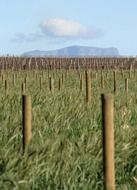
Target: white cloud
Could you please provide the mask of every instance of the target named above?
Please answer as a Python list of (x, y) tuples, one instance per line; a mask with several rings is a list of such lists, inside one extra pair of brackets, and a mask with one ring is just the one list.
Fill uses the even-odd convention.
[(76, 38), (80, 39), (87, 38), (94, 38), (98, 37), (102, 35), (102, 32), (99, 30), (92, 29), (91, 27), (85, 26), (75, 21), (67, 20), (60, 18), (54, 18), (52, 19), (51, 19), (41, 22), (40, 27), (43, 33), (47, 36), (59, 38), (70, 38), (74, 39)]
[(83, 25), (81, 23), (74, 21), (68, 20), (61, 18), (52, 18), (54, 19), (49, 19), (40, 23), (39, 26), (39, 28), (41, 31), (28, 34), (22, 33), (16, 33), (12, 40), (11, 41), (15, 43), (30, 43), (35, 42), (40, 40), (44, 40), (44, 39), (52, 41), (55, 43), (64, 42), (68, 40), (77, 40), (82, 39), (86, 40), (97, 38), (102, 36), (102, 31), (99, 29), (97, 29)]

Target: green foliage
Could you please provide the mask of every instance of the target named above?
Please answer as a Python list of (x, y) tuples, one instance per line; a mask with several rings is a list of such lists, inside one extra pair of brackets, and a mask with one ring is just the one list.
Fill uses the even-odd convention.
[[(102, 136), (101, 113), (101, 101), (100, 97), (101, 93), (108, 92), (113, 93), (113, 72), (108, 72), (108, 79), (105, 77), (105, 88), (101, 90), (100, 83), (100, 72), (98, 72), (98, 79), (95, 78), (95, 73), (92, 74), (92, 96), (91, 103), (87, 105), (85, 99), (85, 93), (80, 92), (80, 82), (78, 73), (71, 70), (64, 84), (64, 88), (58, 91), (58, 78), (64, 71), (59, 71), (55, 76), (55, 93), (51, 95), (48, 85), (48, 74), (44, 70), (44, 77), (40, 71), (37, 71), (39, 77), (43, 77), (42, 91), (40, 93), (39, 82), (30, 70), (28, 71), (27, 86), (26, 94), (30, 94), (32, 98), (32, 109), (33, 117), (32, 121), (33, 131), (33, 137), (28, 151), (24, 156), (22, 153), (22, 106), (21, 83), (26, 75), (26, 71), (18, 72), (18, 78), (16, 79), (14, 89), (12, 84), (13, 72), (7, 71), (9, 86), (7, 94), (5, 94), (4, 85), (0, 79), (0, 158), (0, 189), (5, 190), (99, 190), (103, 189), (103, 172), (102, 149)], [(129, 81), (129, 93), (125, 95), (124, 86), (124, 80), (119, 73), (117, 77), (118, 85), (117, 93), (115, 96), (115, 146), (116, 183), (117, 190), (132, 190), (137, 189), (137, 158), (136, 154), (137, 146), (137, 97), (136, 93), (137, 89), (135, 85), (136, 79), (133, 75)], [(129, 75), (125, 71), (124, 76)]]

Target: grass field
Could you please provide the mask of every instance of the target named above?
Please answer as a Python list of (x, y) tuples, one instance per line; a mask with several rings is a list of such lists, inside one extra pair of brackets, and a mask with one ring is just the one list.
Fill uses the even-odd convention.
[[(64, 71), (60, 70), (55, 76), (55, 90), (53, 95), (49, 90), (48, 77), (47, 71), (42, 72), (37, 70), (37, 80), (32, 71), (28, 72), (26, 94), (31, 95), (32, 101), (32, 119), (33, 137), (26, 154), (22, 155), (22, 103), (21, 82), (27, 74), (23, 71), (18, 72), (14, 88), (12, 83), (13, 75), (12, 71), (8, 71), (5, 75), (8, 82), (9, 90), (5, 94), (4, 85), (0, 77), (0, 168), (0, 189), (3, 190), (99, 190), (103, 189), (103, 171), (102, 148), (102, 124), (101, 101), (101, 93), (113, 93), (113, 72), (109, 71), (107, 75), (104, 71), (105, 86), (102, 90), (100, 86), (100, 71), (98, 71), (97, 79), (94, 70), (92, 73), (92, 95), (91, 102), (87, 105), (85, 99), (85, 92), (80, 92), (80, 81), (77, 71), (70, 71), (64, 83), (64, 87), (58, 92), (58, 79)], [(129, 83), (129, 91), (127, 95), (125, 92), (125, 78), (130, 76), (125, 70), (123, 79), (120, 73), (117, 76), (117, 92), (114, 98), (114, 107), (115, 145), (116, 186), (116, 190), (137, 190), (137, 92), (137, 74), (132, 73)], [(40, 92), (39, 83), (39, 78), (41, 75), (43, 82), (42, 90)]]

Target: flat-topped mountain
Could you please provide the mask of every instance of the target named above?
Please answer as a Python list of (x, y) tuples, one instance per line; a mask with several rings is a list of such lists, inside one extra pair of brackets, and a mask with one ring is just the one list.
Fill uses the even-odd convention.
[(70, 46), (68, 47), (67, 47), (55, 50), (44, 51), (36, 50), (28, 52), (25, 52), (22, 56), (32, 57), (35, 56), (37, 57), (42, 56), (42, 57), (45, 56), (62, 57), (60, 56), (67, 57), (79, 57), (88, 56), (86, 57), (98, 56), (96, 57), (103, 56), (120, 56), (118, 49), (113, 47), (107, 48), (92, 47), (84, 46)]

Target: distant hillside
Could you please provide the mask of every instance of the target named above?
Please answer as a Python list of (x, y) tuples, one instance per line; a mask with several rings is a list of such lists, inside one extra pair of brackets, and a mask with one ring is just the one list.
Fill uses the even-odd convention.
[(64, 48), (60, 49), (47, 51), (33, 50), (35, 51), (26, 52), (21, 56), (25, 56), (30, 57), (37, 56), (35, 57), (42, 56), (50, 56), (61, 57), (59, 56), (73, 57), (92, 56), (120, 56), (118, 49), (116, 48), (110, 47), (112, 48), (101, 48), (95, 47), (79, 46), (72, 46)]

